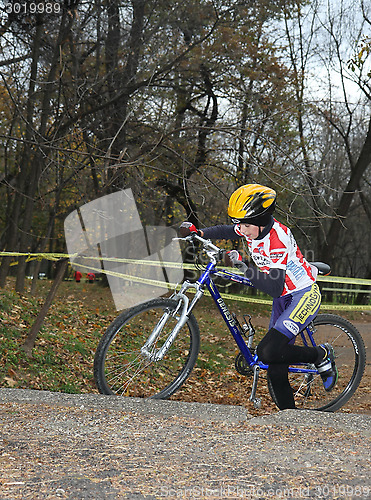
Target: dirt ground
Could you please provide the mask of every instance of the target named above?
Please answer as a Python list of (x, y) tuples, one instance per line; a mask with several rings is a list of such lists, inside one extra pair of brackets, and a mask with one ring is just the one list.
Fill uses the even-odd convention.
[(306, 498), (347, 499), (371, 497), (370, 464), (370, 417), (362, 415), (329, 413), (288, 410), (264, 417), (253, 418), (242, 408), (167, 401), (157, 401), (147, 405), (141, 400), (127, 403), (127, 399), (95, 395), (66, 395), (2, 388), (0, 410), (0, 500), (37, 499), (55, 500), (60, 499), (140, 499), (145, 500), (167, 498), (208, 499), (231, 498), (260, 499), (295, 499)]

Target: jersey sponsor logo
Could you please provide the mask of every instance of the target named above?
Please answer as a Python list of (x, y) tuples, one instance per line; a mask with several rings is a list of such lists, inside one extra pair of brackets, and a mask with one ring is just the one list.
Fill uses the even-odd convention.
[(284, 320), (283, 323), (283, 324), (292, 334), (297, 335), (299, 332), (299, 326), (295, 323), (292, 321), (288, 320)]
[(270, 259), (262, 255), (253, 254), (252, 257), (257, 266), (260, 267), (269, 266), (271, 263)]
[(264, 245), (259, 245), (259, 246), (253, 249), (253, 253), (257, 253), (261, 255), (264, 255)]
[(292, 312), (289, 317), (291, 319), (295, 322), (299, 322), (300, 324), (304, 324), (311, 315), (315, 314), (320, 304), (321, 299), (321, 295), (317, 284), (313, 284), (310, 290), (304, 294), (293, 311)]
[(270, 256), (271, 260), (275, 263), (277, 262), (284, 257), (285, 253), (286, 252), (273, 252), (275, 253), (271, 253)]
[(287, 265), (287, 270), (289, 270), (294, 276), (296, 280), (300, 280), (306, 273), (305, 268), (296, 264), (291, 260), (290, 260)]

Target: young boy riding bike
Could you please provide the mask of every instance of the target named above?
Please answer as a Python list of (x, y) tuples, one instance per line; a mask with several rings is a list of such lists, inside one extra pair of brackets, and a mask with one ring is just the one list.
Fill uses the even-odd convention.
[(218, 225), (198, 230), (192, 223), (183, 222), (180, 227), (180, 234), (184, 237), (194, 232), (208, 239), (228, 239), (233, 240), (244, 238), (247, 244), (251, 259), (256, 266), (244, 262), (236, 250), (229, 251), (228, 255), (234, 266), (241, 270), (255, 287), (273, 297), (272, 312), (268, 332), (258, 345), (257, 352), (259, 359), (264, 363), (269, 365), (268, 372), (277, 400), (278, 407), (282, 409), (295, 408), (294, 396), (288, 378), (288, 365), (298, 363), (313, 363), (317, 368), (322, 378), (325, 391), (331, 391), (337, 380), (337, 372), (333, 348), (328, 344), (312, 347), (294, 345), (296, 337), (315, 317), (320, 307), (321, 295), (311, 266), (304, 258), (289, 228), (272, 217), (276, 202), (276, 192), (271, 188), (256, 184), (249, 184), (240, 187), (230, 196), (228, 213), (233, 225)]

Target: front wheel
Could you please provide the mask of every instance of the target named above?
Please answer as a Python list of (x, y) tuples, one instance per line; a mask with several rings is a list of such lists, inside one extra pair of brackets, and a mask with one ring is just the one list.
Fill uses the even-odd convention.
[(162, 346), (178, 321), (179, 315), (175, 313), (177, 301), (164, 298), (152, 300), (134, 307), (122, 313), (113, 321), (104, 334), (97, 348), (94, 361), (94, 376), (97, 387), (100, 393), (110, 395), (164, 399), (169, 398), (185, 381), (189, 376), (197, 360), (200, 342), (199, 329), (195, 318), (192, 313), (162, 359), (157, 361), (149, 356), (142, 353), (142, 348), (155, 327), (166, 312), (169, 313), (167, 320), (151, 349), (154, 353)]
[[(327, 343), (331, 344), (335, 352), (335, 360), (338, 373), (338, 381), (330, 392), (325, 391), (320, 375), (316, 373), (289, 373), (289, 381), (294, 393), (296, 408), (326, 411), (336, 411), (348, 401), (356, 390), (360, 382), (365, 368), (366, 354), (363, 340), (357, 329), (348, 321), (336, 315), (330, 314), (319, 314), (313, 322), (313, 337), (316, 345)], [(303, 335), (298, 335), (296, 345), (305, 344), (312, 345), (304, 331)], [(276, 404), (277, 400), (271, 382), (268, 376), (268, 386), (272, 399)], [(306, 367), (314, 369), (314, 364)]]

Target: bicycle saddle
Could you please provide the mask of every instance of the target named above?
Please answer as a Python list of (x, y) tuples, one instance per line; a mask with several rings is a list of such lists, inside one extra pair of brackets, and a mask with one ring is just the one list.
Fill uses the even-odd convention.
[(316, 267), (318, 269), (318, 273), (321, 275), (329, 275), (331, 272), (331, 268), (328, 264), (321, 262), (310, 262), (309, 264), (312, 266)]

